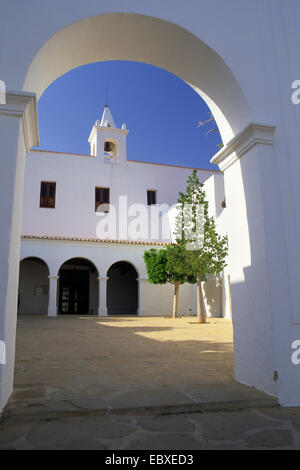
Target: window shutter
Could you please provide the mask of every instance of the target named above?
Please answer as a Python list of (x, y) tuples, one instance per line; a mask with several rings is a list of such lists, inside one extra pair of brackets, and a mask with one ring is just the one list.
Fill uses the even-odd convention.
[[(104, 204), (109, 204), (110, 202), (110, 190), (109, 188), (97, 187), (95, 189), (95, 209), (97, 212), (98, 207)], [(106, 209), (105, 212), (108, 212)]]
[(147, 190), (147, 204), (150, 205), (155, 205), (156, 203), (156, 191), (154, 190)]
[(55, 208), (55, 201), (56, 187), (56, 183), (54, 182), (41, 182), (40, 201), (40, 207), (47, 208)]

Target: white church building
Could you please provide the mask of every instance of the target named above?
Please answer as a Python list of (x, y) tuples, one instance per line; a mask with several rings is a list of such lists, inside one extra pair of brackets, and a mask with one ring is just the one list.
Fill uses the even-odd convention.
[[(70, 154), (37, 150), (31, 150), (27, 156), (25, 174), (18, 304), (18, 314), (41, 314), (50, 316), (74, 314), (87, 315), (170, 315), (172, 311), (173, 285), (153, 285), (148, 282), (143, 257), (144, 251), (151, 248), (160, 248), (171, 242), (172, 232), (171, 208), (177, 201), (179, 191), (185, 191), (187, 179), (193, 169), (179, 166), (137, 161), (127, 159), (126, 139), (129, 132), (124, 123), (119, 129), (116, 125), (109, 107), (105, 106), (101, 121), (96, 120), (89, 137), (90, 155)], [(225, 210), (223, 174), (217, 171), (197, 169), (198, 176), (206, 191), (211, 213), (216, 219), (218, 231), (225, 233), (224, 224)], [(221, 273), (219, 277), (208, 280), (203, 286), (208, 316), (229, 316), (228, 299), (228, 274)], [(196, 290), (194, 285), (184, 284), (179, 291), (179, 315), (193, 315), (196, 311)]]
[[(138, 291), (137, 314), (164, 314), (161, 304), (169, 311), (159, 292), (167, 286), (148, 286), (142, 258), (143, 251), (152, 246), (118, 233), (114, 240), (101, 241), (97, 229), (100, 216), (95, 214), (96, 190), (99, 203), (108, 196), (112, 204), (117, 193), (127, 195), (129, 208), (132, 200), (147, 204), (147, 190), (151, 203), (154, 191), (157, 204), (175, 202), (179, 189), (184, 188), (190, 169), (139, 163), (125, 159), (126, 130), (95, 126), (94, 133), (97, 137), (96, 156), (69, 155), (29, 150), (39, 145), (38, 100), (51, 83), (71, 70), (89, 63), (118, 60), (139, 62), (162, 68), (185, 81), (203, 98), (215, 118), (224, 146), (211, 160), (224, 175), (206, 171), (197, 172), (205, 184), (211, 209), (217, 216), (218, 230), (223, 224), (228, 234), (228, 270), (221, 285), (224, 292), (230, 274), (234, 344), (235, 379), (277, 397), (281, 405), (300, 405), (300, 307), (299, 284), (300, 275), (299, 146), (300, 113), (299, 40), (300, 0), (225, 0), (157, 1), (135, 0), (103, 2), (96, 0), (53, 0), (46, 3), (36, 1), (0, 0), (0, 82), (7, 92), (0, 94), (0, 191), (1, 195), (0, 266), (0, 340), (6, 349), (6, 364), (0, 364), (0, 413), (13, 391), (18, 285), (19, 289), (19, 311), (25, 311), (22, 285), (29, 276), (24, 273), (25, 259), (41, 259), (48, 267), (32, 286), (32, 294), (45, 313), (56, 314), (62, 306), (62, 265), (76, 258), (77, 271), (83, 270), (82, 260), (90, 260), (97, 278), (98, 314), (115, 308), (105, 300), (111, 278), (110, 266), (122, 260), (134, 267)], [(112, 163), (104, 163), (104, 149), (100, 145), (105, 136), (115, 139), (106, 147)], [(179, 305), (180, 314), (194, 306), (188, 293), (189, 304)], [(222, 208), (221, 192), (224, 178), (226, 208)], [(19, 276), (21, 234), (22, 241), (21, 282)], [(184, 291), (193, 288), (187, 285), (181, 291), (181, 303), (185, 297)], [(25, 171), (26, 175), (24, 198), (23, 191)]]

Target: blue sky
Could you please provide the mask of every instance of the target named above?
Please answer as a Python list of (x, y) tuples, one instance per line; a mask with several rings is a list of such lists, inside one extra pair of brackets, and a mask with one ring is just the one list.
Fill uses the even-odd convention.
[(218, 169), (209, 163), (210, 158), (218, 151), (217, 144), (221, 141), (218, 132), (205, 133), (213, 126), (196, 127), (199, 121), (204, 121), (210, 117), (209, 110), (205, 103), (192, 88), (179, 78), (162, 69), (145, 64), (121, 61), (111, 61), (86, 65), (73, 70), (64, 75), (51, 84), (39, 100), (38, 107), (40, 130), (40, 149), (86, 154), (90, 153), (88, 138), (95, 120), (101, 118), (106, 98), (106, 86), (108, 90), (108, 99), (114, 119), (119, 128), (125, 122), (130, 132), (127, 138), (127, 159), (181, 165), (193, 167)]

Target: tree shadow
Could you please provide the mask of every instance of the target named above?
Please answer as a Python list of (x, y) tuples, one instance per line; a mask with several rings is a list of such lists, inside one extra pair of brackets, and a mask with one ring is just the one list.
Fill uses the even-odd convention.
[[(142, 318), (143, 323), (149, 321), (150, 325), (132, 325), (132, 321), (116, 318), (101, 320), (97, 317), (93, 322), (84, 322), (79, 318), (74, 319), (68, 318), (69, 328), (65, 328), (65, 322), (57, 322), (55, 328), (45, 328), (45, 324), (50, 323), (52, 319), (40, 316), (40, 321), (32, 321), (28, 318), (19, 319), (17, 334), (15, 384), (18, 388), (25, 384), (39, 384), (48, 390), (47, 397), (51, 399), (82, 398), (109, 396), (126, 391), (139, 391), (188, 388), (198, 388), (202, 385), (231, 383), (234, 379), (233, 364), (233, 345), (231, 339), (230, 324), (221, 325), (209, 324), (195, 327), (186, 320), (182, 321), (166, 320), (167, 326), (160, 325), (164, 320)], [(224, 339), (220, 338), (224, 326)]]

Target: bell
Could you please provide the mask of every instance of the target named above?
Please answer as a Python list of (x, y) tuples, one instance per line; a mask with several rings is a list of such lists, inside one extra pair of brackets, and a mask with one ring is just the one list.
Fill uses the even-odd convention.
[(104, 151), (107, 152), (112, 152), (114, 147), (114, 144), (111, 142), (108, 141), (104, 143)]

